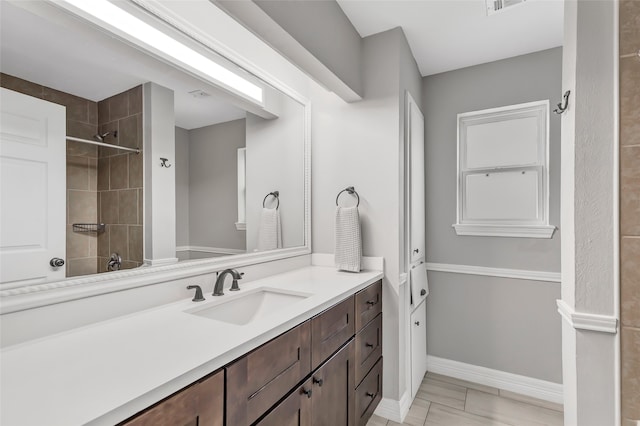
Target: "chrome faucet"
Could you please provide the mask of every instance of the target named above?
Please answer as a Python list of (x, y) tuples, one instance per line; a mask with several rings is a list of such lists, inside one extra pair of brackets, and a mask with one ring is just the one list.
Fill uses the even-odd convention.
[(241, 279), (244, 274), (232, 269), (226, 269), (219, 273), (215, 283), (214, 288), (213, 296), (220, 296), (224, 295), (223, 289), (224, 285), (224, 282), (226, 275), (231, 274), (233, 278), (232, 287), (231, 285), (230, 291), (236, 291), (240, 290), (238, 283), (238, 280)]

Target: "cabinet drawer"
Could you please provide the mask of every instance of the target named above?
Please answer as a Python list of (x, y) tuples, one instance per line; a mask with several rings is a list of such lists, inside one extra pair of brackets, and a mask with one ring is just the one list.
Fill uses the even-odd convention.
[(375, 319), (368, 324), (356, 335), (355, 366), (356, 383), (360, 383), (365, 376), (371, 369), (382, 355), (382, 314), (379, 314)]
[(382, 280), (381, 280), (356, 293), (355, 298), (355, 312), (356, 316), (355, 321), (356, 331), (358, 331), (369, 322), (382, 312)]
[(359, 426), (365, 425), (373, 413), (382, 397), (382, 372), (383, 360), (381, 357), (373, 368), (364, 379), (361, 384), (357, 387), (355, 399), (356, 419), (356, 424)]
[(312, 318), (312, 369), (316, 368), (353, 336), (355, 331), (354, 322), (354, 300), (352, 296)]
[(249, 425), (256, 420), (295, 386), (311, 371), (310, 364), (310, 338), (311, 326), (309, 320), (265, 344), (226, 367), (227, 375), (227, 424), (236, 426)]
[(129, 420), (119, 424), (123, 426), (172, 426), (176, 425), (195, 426), (200, 425), (223, 426), (224, 412), (224, 371), (220, 371), (182, 390)]

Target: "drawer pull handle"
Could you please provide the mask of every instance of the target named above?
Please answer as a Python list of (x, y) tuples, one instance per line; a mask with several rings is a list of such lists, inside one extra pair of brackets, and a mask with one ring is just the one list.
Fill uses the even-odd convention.
[(366, 396), (367, 396), (371, 398), (372, 398), (376, 395), (374, 393), (368, 392), (367, 391)]
[(306, 391), (303, 387), (302, 391), (302, 395), (303, 394), (307, 395), (308, 398), (311, 398), (312, 394), (312, 390), (311, 389), (307, 390)]
[(371, 306), (373, 306), (377, 304), (377, 301), (373, 300), (368, 300), (370, 301), (366, 301), (367, 304)]
[(416, 320), (415, 325), (419, 326), (421, 324), (419, 323), (421, 322), (417, 321)]
[(318, 384), (321, 388), (323, 384), (323, 379), (316, 379), (314, 376), (312, 380), (314, 384)]
[(369, 343), (365, 343), (365, 346), (369, 348), (373, 348), (374, 346), (374, 345)]

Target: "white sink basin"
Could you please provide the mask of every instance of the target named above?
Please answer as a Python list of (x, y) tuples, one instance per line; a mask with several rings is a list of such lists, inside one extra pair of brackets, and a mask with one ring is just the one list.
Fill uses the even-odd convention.
[(299, 292), (264, 288), (262, 288), (231, 296), (233, 293), (226, 292), (225, 296), (219, 296), (222, 300), (210, 303), (205, 306), (193, 308), (185, 311), (186, 313), (237, 325), (245, 325), (270, 315), (276, 313), (292, 304), (303, 300), (311, 296), (311, 294)]

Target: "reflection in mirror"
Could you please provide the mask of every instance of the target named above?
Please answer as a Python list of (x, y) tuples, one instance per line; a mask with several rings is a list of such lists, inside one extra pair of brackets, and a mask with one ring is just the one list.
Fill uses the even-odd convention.
[[(305, 188), (304, 105), (261, 82), (266, 89), (268, 112), (263, 114), (217, 86), (147, 54), (103, 30), (42, 2), (2, 2), (1, 54), (3, 182), (2, 264), (16, 263), (16, 273), (4, 268), (0, 280), (3, 289), (54, 281), (64, 278), (137, 267), (149, 262), (148, 242), (164, 240), (157, 233), (175, 233), (175, 256), (182, 260), (231, 255), (305, 245)], [(49, 135), (45, 145), (65, 154), (61, 157), (61, 173), (49, 176), (46, 192), (33, 191), (24, 167), (6, 167), (5, 148), (33, 133), (27, 127), (7, 137), (7, 116), (33, 102), (37, 105), (63, 105), (60, 134)], [(154, 230), (145, 218), (149, 218), (151, 177), (160, 163), (159, 158), (145, 158), (156, 152), (146, 92), (151, 87), (164, 88), (172, 94), (175, 120), (175, 141), (164, 170), (175, 175), (175, 204), (165, 208), (175, 210), (175, 229)], [(39, 253), (35, 258), (15, 261), (7, 255), (6, 247), (53, 247), (54, 252)], [(108, 148), (74, 140), (66, 140), (66, 136), (114, 145)], [(48, 264), (51, 257), (63, 258), (65, 266), (56, 268)], [(34, 232), (8, 232), (12, 229), (25, 228), (27, 218)], [(53, 209), (61, 211), (59, 222), (47, 223), (47, 216), (55, 217)], [(47, 214), (27, 213), (46, 204)], [(20, 97), (9, 103), (8, 91)], [(140, 153), (122, 150), (116, 147), (140, 149)], [(264, 196), (275, 191), (279, 193), (278, 199)], [(58, 188), (56, 197), (48, 193)], [(30, 275), (19, 275), (30, 268)]]

